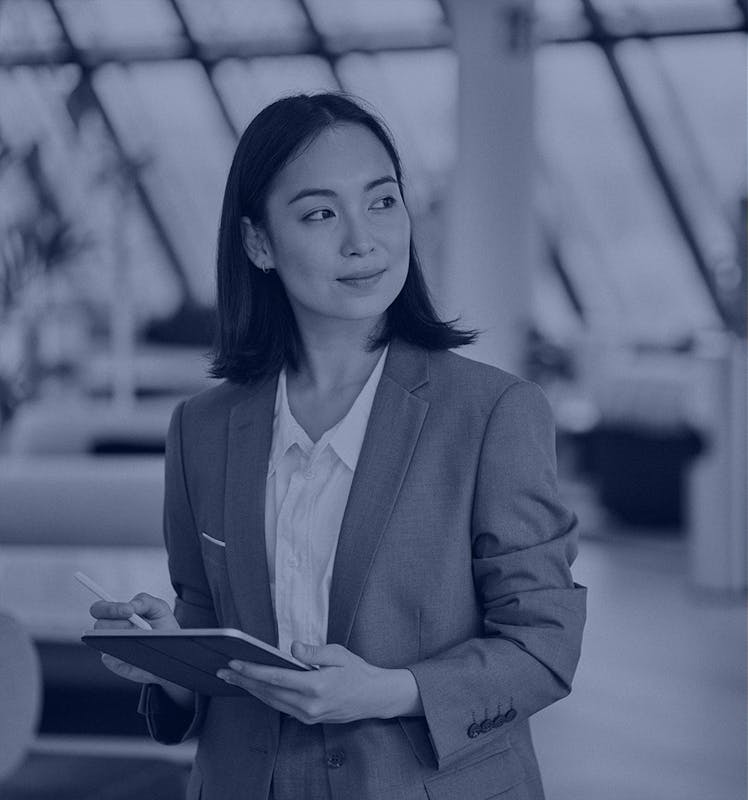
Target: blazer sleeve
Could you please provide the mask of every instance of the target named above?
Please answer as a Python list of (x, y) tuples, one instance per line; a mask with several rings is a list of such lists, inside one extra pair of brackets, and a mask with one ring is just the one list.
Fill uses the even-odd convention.
[(550, 406), (542, 390), (534, 383), (519, 380), (504, 391), (491, 411), (481, 448), (472, 511), (471, 547), (474, 585), (483, 610), (483, 636), (466, 640), (434, 656), (408, 666), (417, 683), (438, 767), (447, 767), (485, 745), (491, 736), (502, 735), (532, 714), (568, 694), (579, 657), (586, 612), (586, 588), (573, 583), (570, 568), (577, 554), (577, 518), (558, 499), (554, 425)]
[[(170, 578), (176, 594), (174, 613), (181, 628), (213, 628), (218, 626), (212, 599), (203, 566), (198, 535), (186, 485), (182, 447), (182, 430), (183, 400), (173, 412), (166, 439), (165, 484), (163, 526)], [(145, 716), (149, 733), (155, 740), (165, 744), (178, 743), (198, 735), (202, 727), (209, 697), (195, 693), (193, 709), (184, 709), (173, 703), (161, 687), (155, 684), (147, 684), (142, 689), (138, 711)]]

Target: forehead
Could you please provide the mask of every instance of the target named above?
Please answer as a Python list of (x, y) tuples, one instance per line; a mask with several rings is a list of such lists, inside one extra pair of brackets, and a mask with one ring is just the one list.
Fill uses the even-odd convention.
[(274, 190), (280, 193), (291, 192), (310, 187), (334, 189), (336, 185), (365, 185), (368, 181), (387, 175), (395, 176), (394, 165), (385, 147), (369, 129), (361, 125), (347, 123), (329, 127), (324, 130), (279, 172), (274, 183)]

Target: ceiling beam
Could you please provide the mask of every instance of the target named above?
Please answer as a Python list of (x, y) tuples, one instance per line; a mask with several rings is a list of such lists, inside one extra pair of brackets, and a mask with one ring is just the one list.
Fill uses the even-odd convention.
[[(373, 42), (370, 36), (362, 36), (358, 42), (352, 37), (347, 39), (345, 48), (335, 48), (332, 43), (322, 44), (318, 41), (311, 44), (301, 45), (291, 42), (223, 42), (218, 40), (200, 45), (200, 60), (211, 67), (228, 58), (249, 59), (262, 57), (314, 55), (325, 58), (339, 59), (351, 53), (377, 54), (391, 52), (420, 52), (451, 46), (452, 36), (437, 33), (427, 40), (416, 42), (385, 40)], [(122, 64), (163, 62), (194, 57), (188, 41), (145, 46), (99, 47), (93, 46), (72, 48), (64, 42), (43, 51), (34, 50), (7, 52), (0, 52), (0, 68), (10, 68), (18, 66), (42, 67), (84, 63), (91, 69), (110, 63)]]
[(541, 234), (550, 265), (559, 278), (563, 290), (579, 320), (586, 325), (587, 321), (584, 306), (571, 277), (563, 255), (558, 237), (549, 225), (541, 224)]
[(571, 44), (592, 43), (600, 46), (607, 45), (613, 45), (632, 40), (652, 41), (673, 38), (683, 39), (693, 37), (722, 35), (740, 33), (746, 34), (746, 28), (744, 24), (736, 24), (727, 26), (703, 26), (691, 28), (666, 28), (649, 31), (639, 29), (635, 29), (622, 33), (614, 33), (606, 30), (590, 32), (572, 36), (552, 36), (541, 38), (540, 45), (551, 44)]
[[(58, 66), (84, 63), (90, 70), (106, 64), (154, 63), (195, 58), (208, 69), (228, 58), (250, 59), (261, 57), (314, 55), (324, 58), (332, 63), (351, 53), (375, 54), (393, 52), (416, 52), (452, 46), (452, 35), (444, 30), (435, 30), (426, 41), (410, 42), (383, 37), (374, 43), (369, 35), (363, 35), (358, 39), (347, 37), (345, 47), (335, 47), (334, 41), (326, 41), (313, 21), (305, 2), (302, 3), (314, 40), (304, 46), (299, 43), (274, 41), (258, 42), (214, 41), (197, 45), (193, 36), (187, 36), (185, 41), (152, 45), (137, 45), (118, 47), (99, 47), (93, 46), (72, 48), (64, 42), (45, 50), (19, 50), (0, 53), (0, 68)], [(634, 30), (620, 34), (601, 29), (573, 36), (542, 36), (539, 46), (550, 44), (567, 45), (591, 43), (601, 46), (612, 45), (631, 40), (651, 40), (746, 33), (747, 23), (728, 26), (704, 26), (696, 28), (671, 28), (652, 31)], [(740, 9), (745, 11), (746, 0), (735, 0)]]

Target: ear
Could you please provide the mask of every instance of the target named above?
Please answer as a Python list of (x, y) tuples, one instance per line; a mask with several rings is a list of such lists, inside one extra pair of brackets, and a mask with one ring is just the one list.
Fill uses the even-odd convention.
[(261, 268), (275, 269), (272, 252), (267, 235), (261, 226), (253, 224), (249, 218), (245, 216), (240, 219), (242, 232), (242, 241), (245, 252), (249, 258), (257, 268)]

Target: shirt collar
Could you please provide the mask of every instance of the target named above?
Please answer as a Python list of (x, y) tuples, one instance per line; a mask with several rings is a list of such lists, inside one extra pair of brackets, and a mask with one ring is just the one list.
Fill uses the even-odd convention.
[(333, 430), (329, 442), (341, 460), (354, 472), (360, 453), (376, 391), (383, 371), (389, 345), (387, 345), (363, 388), (349, 411)]
[(323, 435), (317, 443), (313, 445), (309, 437), (293, 416), (288, 403), (285, 364), (281, 370), (278, 380), (274, 410), (272, 447), (269, 462), (268, 477), (274, 473), (280, 461), (289, 449), (296, 445), (305, 452), (310, 452), (313, 447), (321, 452), (328, 444), (351, 471), (355, 471), (377, 387), (383, 371), (389, 346), (387, 345), (364, 386), (345, 417)]
[(270, 477), (275, 471), (278, 464), (288, 450), (295, 444), (307, 450), (310, 444), (309, 438), (292, 415), (288, 403), (286, 381), (286, 369), (284, 364), (281, 370), (278, 379), (274, 409), (272, 443), (268, 473)]

